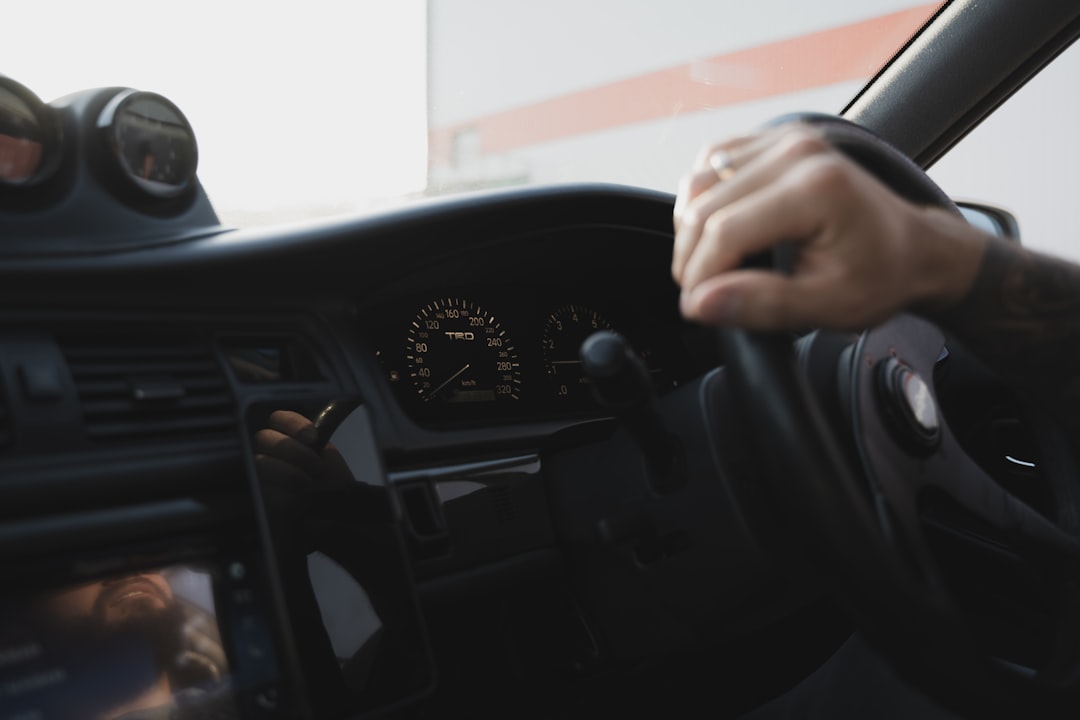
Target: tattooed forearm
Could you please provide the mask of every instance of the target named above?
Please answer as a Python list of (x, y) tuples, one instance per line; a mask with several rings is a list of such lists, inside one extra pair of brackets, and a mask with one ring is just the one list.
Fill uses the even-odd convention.
[(1080, 266), (1032, 252), (1006, 241), (996, 240), (989, 243), (973, 288), (964, 301), (934, 318), (946, 329), (1004, 378), (1045, 401), (1073, 401), (1080, 398)]

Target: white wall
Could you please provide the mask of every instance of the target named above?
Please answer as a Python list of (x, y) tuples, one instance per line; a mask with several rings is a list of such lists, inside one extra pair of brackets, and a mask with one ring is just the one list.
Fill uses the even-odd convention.
[(672, 66), (921, 5), (927, 0), (609, 0), (546, 0), (542, 2), (503, 0), (429, 0), (430, 125), (438, 127)]
[(1028, 84), (933, 167), (930, 174), (951, 196), (993, 203), (1012, 211), (1018, 217), (1023, 244), (1080, 262), (1080, 46), (1074, 46)]
[[(429, 0), (429, 127), (440, 128), (663, 69), (925, 4), (909, 0), (729, 1), (673, 0), (550, 0), (541, 4), (498, 0)], [(1080, 259), (1080, 187), (1080, 51), (1073, 48), (932, 169), (931, 175), (954, 197), (995, 203), (1017, 213), (1025, 244)], [(754, 127), (778, 115), (798, 110), (839, 111), (860, 88), (861, 82), (843, 83), (705, 111), (691, 108), (667, 117), (525, 146), (492, 156), (476, 149), (455, 167), (433, 167), (429, 179), (433, 193), (499, 184), (599, 181), (639, 185), (672, 191), (702, 145)]]

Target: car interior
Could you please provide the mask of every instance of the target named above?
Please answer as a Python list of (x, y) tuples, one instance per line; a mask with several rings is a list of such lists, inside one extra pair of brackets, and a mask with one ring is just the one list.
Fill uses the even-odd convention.
[[(181, 108), (162, 94), (122, 87), (88, 89), (46, 104), (15, 78), (0, 77), (0, 693), (0, 718), (428, 718), (741, 717), (808, 678), (855, 633), (865, 637), (912, 687), (959, 716), (1074, 717), (1080, 708), (1080, 491), (1071, 419), (1046, 413), (923, 317), (905, 314), (860, 334), (723, 332), (684, 320), (670, 271), (673, 194), (634, 186), (574, 183), (482, 191), (366, 214), (247, 229), (223, 226), (198, 176), (197, 139)], [(906, 198), (955, 210), (1018, 243), (1016, 219), (1000, 209), (956, 205), (924, 172), (1080, 35), (1080, 7), (1072, 0), (953, 0), (837, 116), (798, 115)], [(927, 420), (902, 399), (914, 380), (941, 414)], [(791, 259), (779, 252), (759, 260), (782, 270)], [(153, 712), (162, 689), (173, 715)]]

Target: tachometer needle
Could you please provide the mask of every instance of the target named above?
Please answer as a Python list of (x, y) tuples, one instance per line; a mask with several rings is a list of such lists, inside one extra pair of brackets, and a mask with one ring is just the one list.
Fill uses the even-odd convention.
[(432, 391), (429, 395), (429, 397), (433, 397), (462, 374), (469, 369), (471, 365), (467, 363), (445, 381)]

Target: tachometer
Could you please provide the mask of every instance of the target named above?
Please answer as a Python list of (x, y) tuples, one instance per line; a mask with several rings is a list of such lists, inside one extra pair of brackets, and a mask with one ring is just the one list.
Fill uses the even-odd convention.
[(408, 332), (405, 356), (409, 375), (419, 397), (426, 402), (476, 403), (519, 400), (521, 380), (518, 356), (508, 333), (491, 314), (469, 301), (458, 298), (438, 299), (419, 310)]
[(579, 355), (579, 349), (584, 340), (595, 331), (612, 328), (610, 322), (594, 310), (580, 305), (570, 304), (559, 308), (552, 313), (545, 324), (542, 343), (549, 379), (557, 397), (568, 401), (588, 398), (590, 380), (583, 372)]

